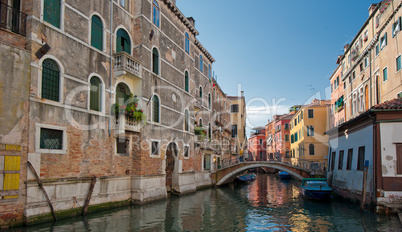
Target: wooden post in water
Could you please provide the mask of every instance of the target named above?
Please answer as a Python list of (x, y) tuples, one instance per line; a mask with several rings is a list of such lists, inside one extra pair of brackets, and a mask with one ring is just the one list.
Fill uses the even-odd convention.
[(89, 192), (85, 201), (84, 207), (83, 208), (82, 215), (85, 215), (87, 212), (89, 204), (93, 191), (96, 181), (96, 177), (93, 177), (91, 181), (91, 186), (90, 184)]
[(44, 194), (47, 201), (51, 210), (51, 213), (55, 221), (57, 220), (56, 215), (55, 215), (53, 206), (46, 192), (40, 179), (40, 178), (32, 165), (28, 160), (27, 163), (29, 167), (33, 173), (35, 177), (37, 180), (39, 186)]
[(364, 211), (362, 210), (364, 210), (364, 206), (366, 195), (366, 191), (367, 175), (368, 165), (368, 161), (365, 161), (363, 176), (362, 193), (362, 198), (360, 208), (360, 210)]

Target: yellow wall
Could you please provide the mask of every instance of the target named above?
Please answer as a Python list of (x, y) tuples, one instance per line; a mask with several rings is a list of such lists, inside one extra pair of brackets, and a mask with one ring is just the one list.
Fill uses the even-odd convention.
[[(328, 130), (328, 117), (329, 105), (324, 105), (322, 106), (308, 106), (304, 107), (292, 118), (291, 125), (291, 129), (290, 134), (294, 135), (298, 132), (298, 141), (291, 144), (291, 151), (296, 153), (292, 156), (292, 164), (297, 164), (303, 161), (311, 161), (326, 162), (327, 158), (326, 158), (328, 151), (328, 136), (323, 133)], [(307, 136), (307, 126), (314, 126), (314, 136)], [(309, 155), (309, 147), (310, 143), (314, 145), (314, 155)], [(314, 113), (314, 118), (308, 118), (308, 109), (312, 109)], [(297, 121), (297, 125), (295, 125), (295, 118)], [(299, 150), (297, 149), (302, 148)]]

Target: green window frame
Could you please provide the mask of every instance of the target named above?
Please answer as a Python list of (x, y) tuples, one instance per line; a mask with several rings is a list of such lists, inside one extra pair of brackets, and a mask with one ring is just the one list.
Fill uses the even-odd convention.
[(115, 96), (116, 96), (115, 102), (120, 105), (127, 104), (128, 101), (131, 93), (129, 88), (126, 84), (121, 82), (116, 87), (116, 92)]
[(152, 121), (158, 123), (160, 122), (159, 111), (159, 105), (160, 105), (159, 101), (159, 97), (155, 95), (153, 96), (152, 109)]
[(95, 77), (91, 77), (90, 82), (90, 109), (92, 110), (99, 111), (103, 110), (101, 108), (101, 101), (102, 95), (101, 97), (102, 89), (102, 84), (101, 80), (97, 77), (93, 76)]
[(101, 19), (97, 15), (93, 15), (91, 19), (91, 46), (92, 46), (102, 51), (103, 49), (103, 25)]
[(387, 81), (387, 67), (383, 69), (383, 80), (384, 82)]
[(189, 76), (187, 71), (185, 71), (185, 91), (188, 92), (189, 92)]
[(159, 54), (157, 49), (155, 48), (153, 48), (152, 53), (152, 70), (155, 74), (159, 75)]
[(201, 86), (200, 85), (199, 92), (199, 96), (202, 100), (203, 91)]
[(131, 55), (131, 44), (129, 35), (125, 30), (120, 28), (117, 32), (116, 35), (116, 52), (121, 52), (123, 51)]
[(43, 19), (45, 21), (58, 28), (60, 28), (61, 20), (61, 0), (44, 0)]
[(42, 64), (42, 88), (41, 97), (46, 99), (55, 101), (59, 102), (60, 84), (60, 72), (59, 68), (57, 64), (54, 60), (50, 59), (45, 59)]
[(399, 55), (396, 59), (396, 69), (397, 71), (401, 70), (401, 55)]
[(211, 95), (209, 92), (208, 97), (208, 109), (211, 109)]

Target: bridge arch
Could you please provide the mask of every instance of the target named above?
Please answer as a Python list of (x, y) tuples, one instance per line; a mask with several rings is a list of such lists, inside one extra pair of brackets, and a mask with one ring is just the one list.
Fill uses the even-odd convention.
[[(268, 164), (264, 163), (256, 164), (248, 164), (244, 165), (244, 163), (240, 163), (240, 164), (229, 167), (227, 168), (232, 168), (233, 170), (228, 173), (218, 180), (215, 181), (217, 181), (216, 186), (218, 186), (229, 183), (230, 182), (239, 174), (249, 169), (256, 168), (264, 167), (277, 169), (279, 170), (288, 172), (291, 176), (300, 180), (303, 179), (303, 176), (283, 166), (275, 164)], [(220, 171), (224, 171), (224, 169), (222, 169), (217, 171), (217, 173)], [(235, 167), (238, 166), (237, 168)]]

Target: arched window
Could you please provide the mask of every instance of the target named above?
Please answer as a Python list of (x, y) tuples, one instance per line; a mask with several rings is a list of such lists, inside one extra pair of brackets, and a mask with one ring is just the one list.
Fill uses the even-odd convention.
[(200, 57), (200, 71), (203, 72), (203, 59), (201, 54)]
[(190, 50), (190, 45), (189, 36), (187, 32), (185, 34), (185, 50), (188, 54)]
[(315, 153), (315, 149), (314, 144), (309, 144), (309, 155), (314, 155)]
[(131, 55), (131, 45), (130, 38), (127, 32), (123, 29), (119, 29), (116, 34), (117, 39), (116, 42), (116, 52), (120, 52), (123, 51)]
[(291, 157), (289, 155), (289, 150), (287, 148), (285, 156), (287, 158)]
[(97, 77), (93, 76), (95, 77), (91, 77), (90, 82), (90, 109), (93, 110), (97, 111), (101, 111), (101, 101), (102, 95), (101, 97), (102, 89), (102, 84), (101, 80)]
[(159, 109), (160, 105), (158, 96), (156, 95), (153, 96), (152, 107), (152, 121), (155, 122), (159, 123), (160, 121), (159, 113)]
[(153, 3), (153, 23), (157, 26), (159, 27), (160, 17), (160, 11), (159, 6), (156, 0), (154, 0)]
[(199, 96), (202, 100), (203, 92), (202, 88), (200, 85), (199, 92)]
[(208, 65), (208, 76), (211, 81), (212, 74), (211, 65)]
[(185, 71), (185, 91), (188, 92), (189, 92), (189, 76), (187, 71)]
[(153, 48), (152, 53), (152, 69), (155, 74), (159, 75), (159, 54), (157, 49), (155, 48)]
[(61, 0), (44, 0), (44, 4), (43, 20), (58, 28), (60, 28), (61, 16), (60, 18), (61, 12)]
[(94, 15), (93, 15), (91, 19), (91, 46), (92, 46), (100, 50), (103, 50), (103, 25), (101, 20), (98, 16)]
[(121, 105), (126, 104), (129, 98), (131, 93), (129, 87), (124, 83), (119, 83), (116, 88), (116, 99), (115, 101), (116, 103)]
[(185, 131), (189, 131), (190, 127), (189, 129), (189, 112), (186, 108), (185, 113), (185, 119), (184, 123)]
[(211, 95), (209, 92), (208, 97), (208, 108), (211, 109)]
[(203, 126), (201, 117), (199, 120), (199, 127), (202, 127)]
[(209, 123), (208, 128), (208, 137), (210, 141), (212, 137), (212, 130), (211, 123)]
[(59, 102), (60, 88), (60, 74), (59, 67), (55, 61), (51, 59), (45, 59), (42, 64), (42, 88), (41, 97), (47, 99)]

